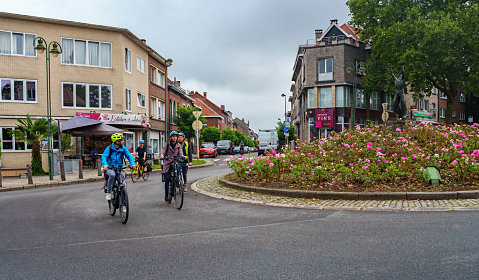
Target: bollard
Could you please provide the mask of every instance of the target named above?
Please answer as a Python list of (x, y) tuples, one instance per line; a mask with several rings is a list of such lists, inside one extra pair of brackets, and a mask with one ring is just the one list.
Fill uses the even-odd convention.
[(29, 164), (27, 164), (27, 172), (28, 184), (31, 185), (33, 184), (32, 172), (31, 165)]
[(79, 162), (79, 179), (83, 179), (83, 165), (81, 159)]
[(61, 179), (62, 181), (66, 181), (65, 173), (64, 162), (62, 161), (60, 161), (60, 167)]
[(98, 176), (102, 176), (102, 172), (101, 159), (98, 159), (97, 162), (98, 172)]

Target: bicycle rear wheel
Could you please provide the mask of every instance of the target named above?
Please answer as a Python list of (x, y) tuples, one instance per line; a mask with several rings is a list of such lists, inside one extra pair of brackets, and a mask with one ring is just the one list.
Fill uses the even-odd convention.
[(142, 176), (144, 181), (147, 181), (149, 179), (150, 173), (151, 172), (145, 171), (144, 171)]
[(180, 178), (177, 179), (175, 183), (174, 190), (175, 207), (180, 210), (181, 209), (183, 205), (184, 195), (183, 189), (183, 185), (181, 182), (182, 180), (181, 175), (180, 173)]
[(132, 170), (131, 173), (131, 178), (133, 183), (136, 183), (137, 179), (138, 181), (139, 176), (138, 169), (136, 168)]
[(120, 192), (120, 199), (119, 203), (120, 205), (119, 209), (121, 222), (124, 224), (126, 224), (128, 220), (129, 210), (129, 204), (127, 191), (124, 187)]

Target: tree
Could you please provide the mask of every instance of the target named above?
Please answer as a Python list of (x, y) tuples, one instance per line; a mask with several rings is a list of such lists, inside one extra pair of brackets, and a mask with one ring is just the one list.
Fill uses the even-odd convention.
[[(277, 123), (277, 127), (276, 127), (278, 138), (279, 144), (281, 147), (284, 146), (285, 142), (284, 128), (284, 124), (280, 119)], [(291, 126), (289, 130), (289, 134), (288, 139), (289, 141), (293, 141), (297, 139), (296, 138), (294, 127)]]
[(206, 142), (213, 142), (215, 143), (220, 140), (221, 136), (221, 132), (218, 128), (214, 127), (205, 127), (201, 132), (201, 136), (203, 141)]
[(221, 134), (221, 139), (224, 140), (229, 140), (233, 143), (236, 143), (238, 140), (233, 130), (229, 129), (224, 129)]
[[(41, 146), (41, 140), (48, 137), (48, 126), (49, 120), (44, 118), (38, 119), (34, 123), (28, 113), (26, 120), (17, 119), (18, 127), (13, 130), (14, 135), (16, 140), (24, 141), (28, 144), (32, 145), (32, 160), (31, 158), (32, 173), (35, 175), (43, 175), (47, 173), (42, 169)], [(52, 132), (57, 130), (57, 126), (52, 123)]]
[[(195, 107), (183, 107), (183, 106), (178, 108), (177, 112), (177, 116), (174, 117), (174, 123), (178, 126), (180, 131), (184, 133), (187, 139), (191, 139), (191, 138), (195, 137), (195, 132), (192, 127), (192, 123), (196, 120), (195, 116), (193, 115), (193, 111), (199, 111), (199, 108)], [(205, 118), (200, 116), (199, 120), (206, 124)]]
[(407, 84), (415, 96), (430, 95), (433, 87), (437, 88), (447, 96), (446, 123), (451, 122), (453, 108), (458, 91), (462, 89), (466, 92), (473, 93), (474, 86), (479, 82), (479, 51), (477, 25), (479, 17), (479, 1), (450, 0), (446, 1), (418, 0), (374, 1), (366, 0), (347, 0), (352, 17), (351, 23), (358, 28), (363, 39), (370, 41), (372, 48), (372, 52), (368, 62), (368, 74), (365, 78), (363, 85), (367, 91), (393, 92), (393, 82), (387, 69), (389, 62), (395, 66), (395, 72), (399, 71), (400, 63), (405, 63)]

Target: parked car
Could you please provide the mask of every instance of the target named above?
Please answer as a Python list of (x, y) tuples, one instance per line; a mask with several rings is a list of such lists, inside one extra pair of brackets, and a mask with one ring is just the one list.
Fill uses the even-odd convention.
[(240, 153), (240, 148), (241, 147), (237, 146), (235, 147), (234, 148), (234, 154), (236, 154)]
[(221, 140), (217, 142), (217, 152), (219, 155), (226, 154), (233, 154), (233, 146), (231, 140)]
[(264, 155), (266, 150), (270, 151), (275, 150), (277, 150), (278, 144), (279, 144), (278, 140), (277, 131), (274, 129), (260, 129), (258, 133), (258, 140), (259, 144), (258, 151), (258, 156), (260, 155)]
[(212, 157), (217, 157), (217, 150), (216, 146), (212, 143), (205, 143), (201, 145), (200, 150), (200, 158), (207, 156)]

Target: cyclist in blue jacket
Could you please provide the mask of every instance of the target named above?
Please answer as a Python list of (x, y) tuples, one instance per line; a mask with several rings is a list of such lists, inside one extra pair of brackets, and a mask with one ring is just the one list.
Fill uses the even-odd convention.
[[(102, 165), (104, 171), (108, 177), (107, 190), (106, 200), (111, 200), (111, 195), (112, 187), (114, 183), (115, 175), (115, 171), (111, 169), (108, 169), (108, 167), (114, 167), (123, 166), (123, 158), (125, 155), (133, 168), (135, 168), (135, 162), (133, 157), (126, 147), (122, 145), (124, 141), (122, 133), (115, 133), (110, 137), (113, 143), (104, 150), (102, 157)], [(123, 169), (121, 172), (121, 180), (123, 181), (125, 178), (125, 173)]]

